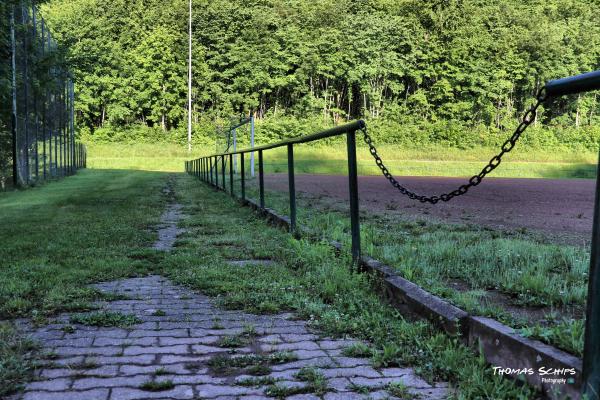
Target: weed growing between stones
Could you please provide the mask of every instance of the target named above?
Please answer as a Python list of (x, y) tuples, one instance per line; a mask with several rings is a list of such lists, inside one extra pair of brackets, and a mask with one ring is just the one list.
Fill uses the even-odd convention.
[(70, 322), (73, 323), (91, 326), (106, 327), (128, 327), (140, 323), (141, 321), (137, 316), (130, 314), (126, 314), (119, 312), (102, 311), (86, 314), (77, 314), (70, 317)]

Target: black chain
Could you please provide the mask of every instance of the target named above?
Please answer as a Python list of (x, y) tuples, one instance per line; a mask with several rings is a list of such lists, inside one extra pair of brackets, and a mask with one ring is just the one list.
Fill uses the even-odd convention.
[(537, 110), (545, 100), (545, 92), (543, 88), (538, 92), (536, 97), (537, 101), (524, 115), (522, 121), (513, 134), (501, 147), (500, 153), (493, 157), (487, 165), (483, 168), (479, 174), (475, 175), (469, 179), (468, 183), (461, 186), (456, 190), (436, 196), (426, 196), (417, 194), (402, 186), (394, 177), (390, 172), (379, 155), (371, 137), (368, 133), (366, 125), (361, 129), (364, 134), (364, 139), (369, 147), (370, 152), (374, 158), (377, 165), (381, 170), (383, 174), (395, 188), (411, 199), (418, 200), (423, 203), (437, 204), (440, 200), (446, 203), (455, 197), (466, 194), (470, 188), (474, 187), (480, 184), (487, 175), (499, 166), (502, 161), (502, 157), (513, 149), (523, 132), (535, 121)]

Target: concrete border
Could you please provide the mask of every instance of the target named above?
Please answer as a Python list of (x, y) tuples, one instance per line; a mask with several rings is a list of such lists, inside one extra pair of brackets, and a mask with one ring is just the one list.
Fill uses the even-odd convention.
[[(490, 318), (474, 316), (459, 308), (428, 292), (417, 285), (397, 275), (392, 268), (368, 256), (363, 256), (360, 261), (361, 272), (372, 273), (383, 279), (386, 298), (393, 306), (401, 311), (408, 311), (415, 315), (427, 319), (450, 335), (459, 335), (464, 342), (483, 355), (486, 361), (494, 367), (509, 368), (515, 370), (527, 370), (533, 373), (515, 374), (505, 374), (508, 378), (526, 382), (543, 393), (547, 398), (555, 400), (572, 399), (580, 399), (582, 382), (582, 360), (566, 352), (537, 340), (528, 339), (520, 335), (512, 328)], [(289, 230), (290, 222), (288, 217), (280, 215), (270, 208), (263, 209), (254, 201), (247, 199), (243, 203), (249, 206), (275, 225)], [(543, 379), (567, 379), (570, 383), (557, 385)], [(542, 376), (540, 368), (545, 372), (563, 370), (560, 375), (548, 374)], [(342, 244), (332, 241), (331, 244), (338, 252), (342, 250)]]

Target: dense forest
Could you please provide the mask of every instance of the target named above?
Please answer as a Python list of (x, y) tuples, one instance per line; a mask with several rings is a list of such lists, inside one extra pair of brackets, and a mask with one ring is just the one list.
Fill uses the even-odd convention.
[[(392, 143), (419, 136), (424, 141), (446, 141), (452, 144), (489, 144), (504, 135), (546, 80), (600, 68), (600, 0), (334, 0), (194, 0), (193, 33), (194, 52), (193, 115), (198, 135), (207, 136), (218, 122), (239, 115), (253, 113), (275, 137), (360, 117), (370, 119), (379, 130), (378, 137)], [(41, 9), (65, 52), (77, 82), (79, 131), (91, 138), (130, 137), (184, 137), (186, 114), (188, 1), (182, 0), (50, 0)], [(542, 112), (537, 125), (548, 127), (552, 134), (541, 141), (578, 141), (582, 131), (588, 144), (596, 147), (600, 132), (588, 126), (600, 120), (596, 93), (559, 100)]]

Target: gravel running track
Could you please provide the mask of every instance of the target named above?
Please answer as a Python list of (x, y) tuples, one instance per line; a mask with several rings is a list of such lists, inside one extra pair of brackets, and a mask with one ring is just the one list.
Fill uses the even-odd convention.
[[(591, 238), (595, 184), (595, 180), (583, 179), (522, 179), (488, 178), (477, 187), (471, 189), (468, 194), (445, 203), (440, 202), (436, 205), (424, 204), (409, 199), (399, 193), (384, 177), (368, 176), (360, 176), (359, 181), (359, 196), (361, 208), (373, 211), (395, 212), (415, 216), (427, 216), (446, 221), (478, 224), (490, 227), (504, 229), (516, 229), (525, 228), (561, 237), (570, 242), (579, 243), (589, 242)], [(296, 176), (296, 191), (320, 197), (326, 197), (348, 201), (348, 176), (318, 175), (301, 174)], [(400, 177), (399, 181), (414, 192), (430, 195), (450, 191), (467, 182), (465, 178), (419, 177)], [(287, 191), (287, 174), (270, 174), (265, 179), (265, 187), (272, 190)]]

